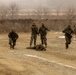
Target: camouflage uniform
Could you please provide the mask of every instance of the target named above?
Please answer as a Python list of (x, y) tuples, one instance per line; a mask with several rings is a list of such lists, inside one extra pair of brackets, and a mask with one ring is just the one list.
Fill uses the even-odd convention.
[(35, 24), (36, 23), (34, 23), (31, 28), (32, 33), (31, 34), (30, 46), (30, 48), (34, 39), (34, 46), (36, 46), (37, 35), (38, 33), (38, 29)]
[(18, 35), (12, 28), (12, 31), (8, 34), (10, 47), (11, 48), (15, 49), (14, 48), (15, 44), (16, 46), (16, 40), (18, 39)]
[(42, 24), (42, 25), (39, 29), (40, 39), (41, 37), (41, 42), (42, 46), (44, 43), (47, 48), (47, 41), (46, 34), (47, 36), (47, 31), (51, 31), (45, 27), (43, 23)]
[(36, 45), (35, 49), (38, 51), (46, 51), (46, 49), (43, 45), (39, 44), (40, 45)]
[(76, 36), (76, 25), (74, 25), (74, 33)]
[(70, 43), (71, 45), (71, 41), (72, 35), (71, 34), (73, 33), (73, 29), (72, 31), (70, 24), (66, 29), (63, 30), (63, 33), (65, 33), (65, 37), (66, 43), (65, 42), (66, 48), (67, 50), (69, 46)]
[(34, 49), (38, 51), (46, 51), (46, 49), (43, 45), (39, 44), (39, 45), (34, 46), (36, 47), (28, 47), (25, 49)]

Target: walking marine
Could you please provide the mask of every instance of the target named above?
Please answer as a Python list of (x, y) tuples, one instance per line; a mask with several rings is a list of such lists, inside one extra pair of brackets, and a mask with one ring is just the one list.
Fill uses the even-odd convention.
[(34, 22), (31, 28), (31, 33), (32, 31), (31, 35), (30, 46), (30, 48), (34, 40), (34, 48), (36, 46), (36, 42), (38, 33), (38, 28), (37, 28), (35, 23)]
[(46, 48), (47, 46), (47, 41), (46, 34), (47, 36), (47, 31), (51, 31), (49, 29), (45, 27), (44, 23), (42, 23), (42, 25), (39, 29), (40, 39), (41, 37), (41, 42), (42, 46), (44, 43)]
[(11, 49), (12, 47), (14, 50), (14, 46), (16, 45), (16, 40), (18, 39), (18, 35), (14, 30), (13, 28), (12, 31), (8, 34), (9, 40), (9, 44)]
[(63, 33), (65, 33), (65, 37), (66, 43), (65, 42), (66, 48), (67, 50), (69, 46), (70, 43), (71, 45), (71, 40), (73, 31), (70, 25), (68, 25), (68, 27), (63, 30)]

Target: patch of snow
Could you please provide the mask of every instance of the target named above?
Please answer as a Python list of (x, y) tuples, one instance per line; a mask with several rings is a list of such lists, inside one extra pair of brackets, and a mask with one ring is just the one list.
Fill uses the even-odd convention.
[(58, 38), (62, 39), (66, 37), (64, 36), (59, 36)]
[(50, 31), (50, 35), (52, 33), (57, 34), (61, 34), (62, 32)]
[(55, 32), (55, 34), (61, 34), (63, 32)]

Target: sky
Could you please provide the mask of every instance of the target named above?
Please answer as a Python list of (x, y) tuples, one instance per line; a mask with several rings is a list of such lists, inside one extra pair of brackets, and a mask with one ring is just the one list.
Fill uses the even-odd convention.
[(40, 6), (44, 6), (42, 7), (46, 6), (52, 9), (60, 8), (65, 9), (63, 8), (70, 7), (71, 6), (76, 7), (76, 0), (0, 0), (1, 5), (2, 3), (7, 5), (13, 2), (15, 2), (21, 6), (21, 7), (26, 8), (32, 9)]

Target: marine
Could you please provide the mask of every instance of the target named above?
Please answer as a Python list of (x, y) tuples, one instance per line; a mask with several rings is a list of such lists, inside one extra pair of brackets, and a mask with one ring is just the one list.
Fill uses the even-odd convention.
[(38, 29), (35, 23), (33, 23), (33, 25), (31, 27), (31, 34), (30, 47), (31, 47), (34, 40), (34, 48), (36, 45), (37, 35), (39, 34)]
[(18, 35), (13, 28), (11, 32), (9, 32), (8, 37), (9, 37), (9, 41), (10, 49), (12, 48), (13, 50), (16, 44), (16, 42), (19, 36)]
[(44, 23), (42, 23), (42, 25), (39, 29), (40, 39), (41, 37), (41, 42), (42, 46), (44, 43), (46, 48), (47, 46), (47, 41), (46, 34), (47, 36), (47, 31), (51, 31), (49, 29), (45, 27)]
[(66, 49), (68, 49), (70, 44), (71, 44), (72, 33), (74, 33), (74, 32), (69, 24), (68, 27), (63, 30), (62, 32), (65, 33), (65, 37), (66, 43), (65, 42)]

